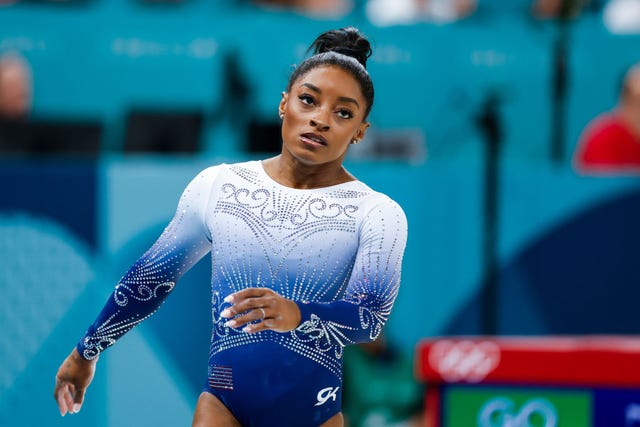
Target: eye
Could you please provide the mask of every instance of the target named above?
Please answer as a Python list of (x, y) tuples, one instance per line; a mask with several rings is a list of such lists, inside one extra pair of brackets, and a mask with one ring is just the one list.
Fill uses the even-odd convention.
[(299, 95), (298, 97), (303, 104), (309, 105), (313, 105), (315, 102), (314, 98), (312, 96), (305, 94), (301, 94), (303, 95)]
[(338, 116), (343, 119), (350, 119), (354, 117), (354, 115), (350, 110), (346, 109), (341, 109), (337, 111)]

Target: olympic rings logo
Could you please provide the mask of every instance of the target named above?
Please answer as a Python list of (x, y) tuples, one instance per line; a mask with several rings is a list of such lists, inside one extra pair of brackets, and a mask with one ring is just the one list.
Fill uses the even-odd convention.
[(553, 405), (547, 400), (540, 398), (531, 399), (524, 403), (518, 412), (514, 412), (515, 408), (514, 402), (507, 398), (503, 397), (498, 397), (487, 402), (481, 409), (478, 415), (478, 427), (557, 427), (558, 423), (558, 417), (557, 412)]
[(455, 382), (464, 381), (475, 383), (482, 381), (488, 374), (496, 368), (500, 361), (500, 349), (496, 343), (489, 341), (475, 342), (467, 340), (460, 341), (448, 340), (442, 340), (436, 342), (431, 349), (428, 356), (429, 362), (433, 369), (437, 371), (444, 380), (448, 382)]

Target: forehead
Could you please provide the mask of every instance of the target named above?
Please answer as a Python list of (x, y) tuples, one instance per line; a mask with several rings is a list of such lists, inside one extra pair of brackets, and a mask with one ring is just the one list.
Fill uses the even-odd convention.
[(323, 92), (334, 93), (339, 96), (348, 96), (354, 98), (363, 99), (362, 90), (358, 81), (351, 73), (338, 66), (332, 65), (326, 65), (313, 68), (302, 75), (293, 83), (292, 88), (300, 88), (306, 83), (317, 87)]

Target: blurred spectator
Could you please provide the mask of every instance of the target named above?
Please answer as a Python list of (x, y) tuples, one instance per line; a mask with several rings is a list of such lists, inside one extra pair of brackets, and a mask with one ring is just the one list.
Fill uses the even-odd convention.
[(529, 16), (541, 21), (548, 21), (557, 20), (570, 21), (575, 19), (588, 12), (600, 14), (605, 0), (511, 0), (507, 1), (503, 0), (478, 0), (478, 9), (484, 12), (488, 12), (487, 15), (504, 13), (511, 14), (519, 14), (524, 13)]
[(609, 0), (604, 7), (603, 14), (604, 24), (610, 32), (617, 34), (636, 34), (640, 33), (640, 1), (636, 0)]
[(367, 16), (373, 24), (381, 26), (414, 24), (418, 22), (431, 22), (439, 24), (444, 24), (459, 20), (471, 15), (477, 9), (477, 0), (368, 0), (366, 7)]
[(590, 2), (590, 0), (532, 0), (531, 5), (531, 11), (532, 15), (540, 19), (571, 19), (575, 18), (581, 14), (585, 8)]
[(607, 174), (616, 173), (640, 173), (640, 63), (636, 63), (626, 73), (621, 87), (617, 106), (613, 110), (599, 115), (589, 123), (583, 132), (574, 159), (574, 166), (580, 173), (603, 173)]
[(23, 57), (16, 53), (11, 52), (0, 55), (0, 119), (13, 121), (25, 119), (29, 115), (32, 105), (32, 77), (31, 68), (28, 63)]
[(281, 9), (290, 9), (311, 17), (332, 19), (342, 17), (348, 14), (353, 8), (353, 0), (253, 0), (256, 4), (267, 7), (271, 7)]
[(415, 378), (412, 359), (406, 356), (387, 342), (382, 335), (378, 340), (345, 348), (344, 359), (344, 379), (343, 408), (348, 427), (415, 427), (423, 425), (423, 387)]

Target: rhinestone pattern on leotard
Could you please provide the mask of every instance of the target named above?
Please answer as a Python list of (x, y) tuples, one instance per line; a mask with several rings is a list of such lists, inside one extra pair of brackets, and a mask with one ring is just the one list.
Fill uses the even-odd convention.
[[(176, 233), (164, 233), (154, 247), (166, 249), (166, 256), (156, 258), (144, 268), (134, 266), (113, 294), (114, 307), (120, 314), (105, 309), (107, 314), (84, 339), (90, 349), (97, 354), (116, 340), (125, 327), (129, 329), (157, 309), (158, 303), (170, 288), (161, 287), (155, 292), (156, 286), (176, 281), (206, 250), (211, 250), (212, 276), (212, 314), (213, 326), (210, 359), (230, 348), (267, 341), (278, 344), (321, 365), (340, 378), (343, 346), (370, 340), (378, 336), (388, 317), (398, 291), (402, 257), (406, 240), (406, 220), (400, 207), (386, 196), (373, 191), (359, 181), (313, 190), (300, 190), (284, 187), (267, 176), (259, 162), (211, 167), (199, 175), (186, 189), (171, 227)], [(227, 305), (223, 297), (248, 287), (267, 287), (298, 303), (303, 316), (300, 326), (290, 333), (263, 332), (250, 334), (224, 326), (226, 320), (218, 315)], [(125, 296), (129, 304), (136, 303), (135, 317), (123, 317), (118, 301), (123, 301)], [(137, 299), (128, 292), (138, 288)]]
[[(211, 349), (211, 357), (227, 349), (265, 340), (277, 342), (283, 346), (315, 361), (341, 377), (342, 346), (376, 338), (389, 314), (399, 284), (401, 259), (406, 225), (402, 211), (386, 197), (372, 191), (358, 182), (317, 190), (297, 190), (284, 187), (270, 180), (260, 169), (252, 170), (243, 165), (229, 167), (229, 178), (220, 180), (220, 193), (207, 217), (207, 225), (212, 234), (213, 331)], [(249, 334), (223, 326), (227, 319), (219, 317), (219, 312), (228, 306), (221, 298), (248, 286), (267, 287), (292, 300), (329, 303), (343, 299), (343, 304), (335, 309), (348, 313), (327, 318), (313, 315), (292, 332), (285, 334), (270, 332)], [(385, 223), (369, 224), (365, 216), (377, 210), (391, 223), (400, 215), (396, 230), (384, 233)], [(394, 242), (381, 239), (385, 234), (393, 237)], [(382, 259), (376, 253), (385, 253), (389, 259)]]

